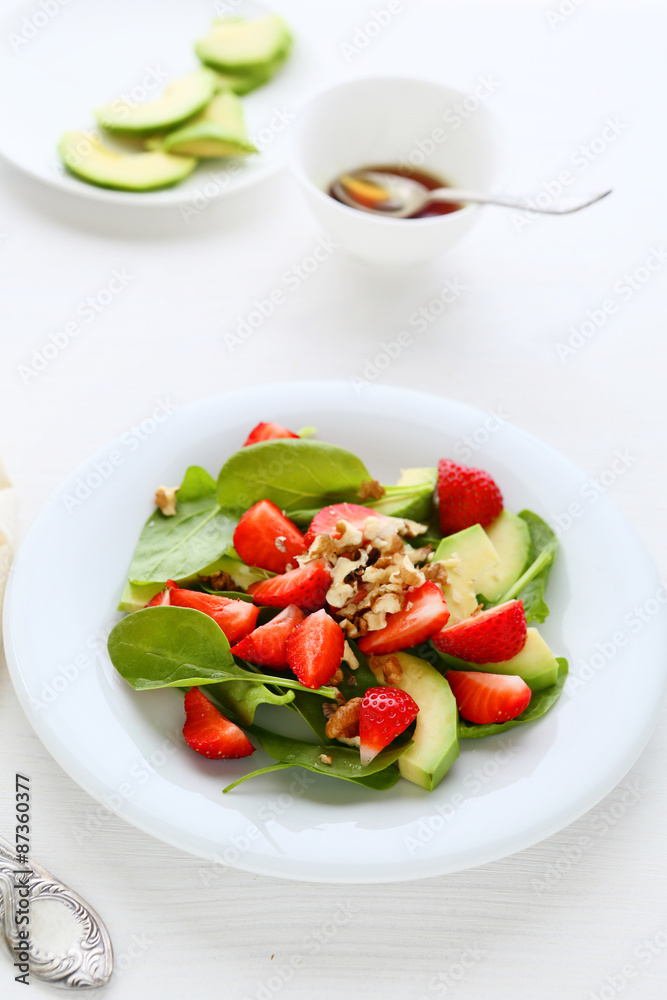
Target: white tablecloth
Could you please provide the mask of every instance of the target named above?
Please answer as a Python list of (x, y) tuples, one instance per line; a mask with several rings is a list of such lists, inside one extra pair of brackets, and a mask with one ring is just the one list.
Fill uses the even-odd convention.
[[(286, 173), (232, 200), (223, 199), (186, 225), (175, 210), (122, 212), (60, 196), (3, 167), (0, 224), (3, 286), (0, 449), (18, 492), (21, 535), (61, 481), (97, 448), (150, 415), (160, 400), (174, 406), (229, 388), (284, 379), (355, 378), (418, 309), (438, 295), (447, 279), (466, 289), (380, 377), (383, 381), (440, 393), (494, 411), (543, 438), (600, 480), (641, 533), (662, 571), (667, 570), (665, 427), (662, 411), (666, 364), (664, 297), (667, 285), (664, 103), (667, 12), (662, 4), (584, 0), (487, 4), (403, 0), (387, 28), (352, 55), (341, 47), (384, 3), (275, 2), (319, 47), (324, 78), (394, 71), (430, 76), (470, 92), (484, 76), (498, 82), (487, 104), (505, 131), (502, 187), (515, 191), (546, 190), (569, 170), (568, 191), (615, 188), (612, 198), (575, 217), (525, 219), (504, 210), (487, 209), (474, 232), (447, 257), (403, 276), (387, 276), (336, 252), (246, 342), (232, 351), (224, 336), (313, 249), (321, 235)], [(411, 884), (343, 887), (296, 884), (220, 869), (179, 853), (104, 813), (51, 759), (26, 722), (2, 665), (0, 683), (0, 831), (12, 830), (13, 773), (32, 776), (35, 857), (83, 894), (103, 914), (115, 943), (118, 971), (105, 995), (114, 1000), (198, 998), (438, 998), (525, 1000), (599, 997), (662, 998), (667, 967), (666, 740), (663, 724), (619, 789), (577, 824), (522, 854), (473, 871)], [(24, 377), (34, 355), (116, 275), (118, 293), (40, 373)], [(23, 996), (7, 962), (0, 962), (0, 996)], [(56, 579), (35, 594), (36, 628), (40, 609)], [(34, 983), (31, 996), (50, 992)]]

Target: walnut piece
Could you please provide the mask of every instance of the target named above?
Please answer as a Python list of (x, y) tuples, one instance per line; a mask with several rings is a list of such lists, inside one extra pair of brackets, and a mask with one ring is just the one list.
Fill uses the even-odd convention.
[(242, 587), (239, 586), (229, 574), (223, 571), (217, 571), (209, 576), (199, 576), (199, 580), (211, 589), (221, 591), (245, 593)]
[(362, 481), (359, 491), (359, 498), (362, 504), (365, 500), (373, 499), (379, 499), (385, 495), (385, 489), (375, 478), (368, 481)]
[(351, 670), (356, 670), (359, 666), (359, 661), (347, 641), (345, 639), (343, 661), (347, 663)]
[(381, 666), (383, 675), (386, 683), (390, 685), (396, 685), (402, 680), (402, 669), (400, 663), (396, 657), (390, 656)]
[(435, 561), (424, 567), (422, 571), (426, 580), (432, 581), (439, 585), (446, 585), (448, 582), (448, 576), (447, 569), (443, 561)]
[(155, 503), (162, 512), (164, 516), (172, 516), (176, 514), (176, 494), (179, 488), (175, 487), (160, 486), (156, 491), (155, 496)]
[(319, 755), (319, 759), (325, 764), (330, 765), (334, 762), (333, 761), (332, 757), (323, 753)]
[(359, 718), (362, 701), (361, 697), (355, 697), (340, 706), (326, 724), (325, 731), (328, 738), (331, 739), (342, 737), (347, 738), (352, 738), (358, 735), (359, 729)]
[(328, 682), (328, 686), (336, 686), (341, 683), (344, 679), (344, 675), (342, 670), (339, 667), (334, 674)]

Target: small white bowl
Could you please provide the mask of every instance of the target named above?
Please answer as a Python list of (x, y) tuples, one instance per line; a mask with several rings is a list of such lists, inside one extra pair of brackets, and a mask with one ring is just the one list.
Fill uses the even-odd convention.
[(480, 206), (468, 206), (446, 215), (412, 220), (386, 219), (343, 205), (326, 192), (339, 173), (368, 166), (404, 164), (433, 173), (455, 187), (488, 191), (492, 189), (497, 161), (496, 126), (484, 103), (484, 92), (465, 94), (436, 82), (398, 77), (356, 79), (327, 89), (312, 98), (301, 112), (290, 143), (290, 163), (315, 216), (340, 245), (357, 257), (382, 265), (406, 265), (430, 259), (446, 251), (470, 229), (479, 214)]

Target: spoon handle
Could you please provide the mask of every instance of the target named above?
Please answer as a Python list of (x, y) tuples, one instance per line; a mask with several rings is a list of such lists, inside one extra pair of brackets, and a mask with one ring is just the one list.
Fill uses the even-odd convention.
[(467, 203), (491, 204), (544, 214), (551, 214), (560, 215), (575, 212), (602, 199), (611, 193), (611, 189), (597, 194), (584, 196), (568, 196), (555, 199), (545, 206), (538, 205), (529, 198), (510, 195), (503, 195), (450, 188), (438, 188), (429, 192), (428, 201), (462, 202)]
[(31, 858), (24, 864), (18, 859), (10, 843), (0, 837), (0, 940), (15, 963), (20, 960), (17, 954), (25, 947), (25, 940), (20, 937), (18, 915), (26, 912), (24, 888), (28, 888), (29, 914), (33, 907), (36, 915), (41, 901), (48, 900), (47, 911), (53, 920), (52, 902), (59, 903), (69, 911), (67, 925), (71, 924), (73, 918), (79, 933), (67, 949), (61, 948), (59, 953), (54, 953), (40, 945), (33, 937), (34, 919), (27, 924), (22, 920), (22, 927), (31, 929), (28, 946), (29, 974), (52, 986), (71, 989), (89, 989), (103, 986), (110, 979), (113, 967), (112, 947), (108, 932), (98, 915), (80, 896), (52, 876)]

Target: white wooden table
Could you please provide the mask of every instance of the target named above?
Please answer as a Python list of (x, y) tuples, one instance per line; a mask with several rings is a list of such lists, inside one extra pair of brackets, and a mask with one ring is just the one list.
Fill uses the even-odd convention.
[[(380, 377), (386, 382), (429, 390), (495, 411), (546, 440), (602, 482), (642, 535), (663, 572), (667, 570), (665, 428), (665, 310), (667, 226), (665, 183), (666, 10), (661, 3), (581, 1), (485, 4), (405, 0), (376, 40), (350, 54), (357, 30), (385, 3), (292, 2), (279, 5), (319, 48), (325, 78), (392, 71), (427, 75), (471, 93), (482, 76), (498, 82), (487, 102), (506, 134), (502, 186), (518, 192), (545, 189), (567, 170), (571, 192), (614, 186), (613, 197), (577, 217), (522, 220), (507, 211), (488, 209), (472, 234), (446, 258), (399, 278), (375, 272), (337, 252), (317, 269), (242, 347), (230, 352), (223, 337), (310, 252), (321, 235), (286, 174), (236, 198), (212, 205), (187, 226), (176, 212), (115, 211), (59, 197), (3, 167), (0, 224), (4, 294), (0, 404), (0, 448), (18, 489), (24, 532), (56, 486), (94, 450), (150, 415), (160, 399), (177, 406), (227, 388), (295, 378), (356, 377), (392, 336), (451, 279), (466, 289)], [(667, 964), (666, 738), (663, 723), (622, 785), (581, 821), (534, 848), (484, 868), (411, 884), (339, 887), (289, 883), (216, 867), (162, 845), (99, 808), (50, 758), (23, 717), (3, 665), (0, 680), (0, 831), (12, 829), (10, 798), (17, 769), (32, 776), (35, 856), (100, 909), (115, 942), (117, 973), (105, 994), (111, 1000), (295, 998), (475, 998), (663, 998)], [(107, 287), (114, 270), (128, 275), (126, 286), (38, 376), (25, 383), (18, 369), (76, 314), (79, 304)], [(0, 960), (0, 997), (24, 996), (7, 962)], [(48, 585), (34, 596), (37, 628), (40, 602), (48, 600)], [(32, 997), (51, 992), (33, 983)]]

